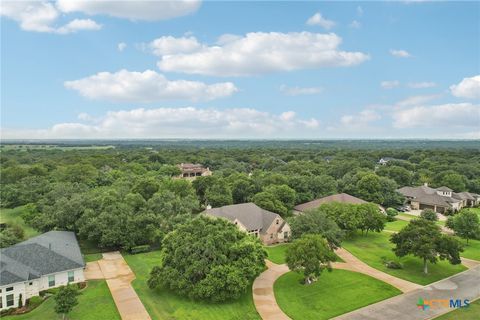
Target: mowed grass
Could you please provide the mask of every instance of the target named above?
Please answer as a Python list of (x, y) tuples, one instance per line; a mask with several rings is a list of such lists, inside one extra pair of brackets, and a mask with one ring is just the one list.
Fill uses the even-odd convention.
[(316, 282), (310, 285), (304, 285), (302, 276), (297, 273), (289, 272), (279, 278), (274, 285), (275, 296), (278, 304), (285, 313), (294, 320), (314, 319), (317, 320), (328, 319), (379, 301), (401, 294), (401, 291), (386, 283), (363, 274), (344, 270), (335, 269), (331, 272), (324, 271)]
[(273, 246), (266, 246), (264, 247), (266, 250), (268, 254), (268, 259), (274, 263), (279, 264), (285, 264), (286, 262), (285, 257), (287, 249), (289, 245), (290, 244), (286, 243), (285, 244), (281, 244)]
[[(68, 319), (73, 320), (95, 320), (100, 319), (117, 320), (121, 319), (105, 280), (88, 281), (88, 287), (80, 291), (82, 293), (78, 297), (78, 305), (73, 308), (72, 312), (68, 315)], [(2, 317), (2, 319), (15, 320), (53, 320), (62, 319), (61, 315), (57, 315), (54, 310), (55, 302), (54, 297), (50, 297), (35, 309), (28, 313), (21, 315), (15, 315)]]
[(84, 261), (87, 262), (91, 262), (99, 260), (103, 257), (101, 253), (93, 253), (91, 254), (85, 254), (84, 257)]
[(466, 240), (459, 238), (458, 239), (463, 244), (464, 248), (464, 251), (460, 254), (461, 256), (469, 259), (478, 260), (480, 261), (480, 240), (474, 240), (470, 239), (468, 245), (467, 244)]
[(395, 231), (397, 232), (401, 230), (403, 228), (408, 225), (409, 222), (404, 220), (395, 220), (397, 221), (387, 222), (385, 226), (385, 230)]
[[(461, 265), (452, 265), (447, 261), (438, 261), (436, 264), (428, 263), (428, 275), (423, 274), (423, 260), (419, 258), (410, 255), (402, 258), (397, 258), (391, 249), (395, 246), (389, 242), (391, 234), (383, 232), (381, 233), (372, 233), (367, 236), (356, 234), (343, 242), (342, 246), (358, 258), (372, 267), (392, 275), (418, 284), (425, 285), (445, 278), (467, 269)], [(402, 263), (403, 269), (388, 269), (382, 262), (382, 257), (392, 260)]]
[(33, 237), (40, 233), (34, 229), (26, 224), (21, 215), (25, 207), (21, 206), (11, 209), (0, 209), (0, 223), (6, 223), (12, 225), (12, 224), (20, 226), (24, 231), (25, 235), (25, 239)]
[(476, 301), (470, 304), (469, 307), (456, 309), (456, 310), (449, 312), (439, 317), (435, 318), (435, 320), (478, 320), (480, 317), (480, 300), (476, 300)]
[(230, 302), (217, 304), (193, 301), (175, 294), (165, 289), (157, 288), (152, 290), (147, 287), (147, 279), (152, 268), (160, 263), (161, 259), (160, 251), (132, 255), (124, 254), (124, 257), (128, 264), (135, 274), (136, 278), (132, 283), (133, 286), (153, 320), (168, 319), (197, 320), (207, 319), (216, 320), (230, 319), (235, 320), (251, 320), (260, 318), (254, 307), (251, 290), (248, 290), (240, 299)]

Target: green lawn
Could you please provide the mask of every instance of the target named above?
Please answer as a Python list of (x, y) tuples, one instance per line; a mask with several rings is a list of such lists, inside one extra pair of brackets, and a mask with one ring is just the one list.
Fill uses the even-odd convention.
[(19, 226), (24, 230), (26, 239), (30, 238), (39, 234), (39, 232), (35, 230), (31, 227), (26, 224), (20, 215), (23, 211), (23, 206), (22, 206), (11, 209), (0, 209), (0, 223), (15, 224)]
[(401, 291), (386, 283), (363, 274), (344, 270), (335, 269), (331, 272), (324, 271), (318, 281), (310, 285), (306, 285), (302, 284), (303, 277), (297, 273), (289, 272), (279, 278), (274, 285), (274, 289), (277, 302), (282, 310), (290, 317), (294, 320), (315, 319), (315, 320), (328, 319), (379, 301), (401, 294)]
[(251, 290), (238, 300), (228, 303), (214, 304), (198, 302), (194, 302), (190, 300), (179, 296), (167, 290), (159, 288), (153, 290), (149, 289), (146, 282), (148, 278), (151, 268), (159, 263), (161, 256), (159, 251), (132, 255), (124, 254), (124, 257), (136, 276), (132, 284), (150, 315), (153, 319), (180, 319), (184, 320), (193, 319), (198, 320), (207, 319), (217, 320), (230, 319), (241, 320), (260, 319), (253, 303)]
[(468, 246), (466, 240), (458, 238), (464, 246), (464, 252), (461, 253), (461, 256), (469, 259), (478, 260), (480, 261), (480, 240), (469, 240)]
[[(78, 298), (78, 304), (67, 317), (72, 320), (95, 320), (100, 319), (117, 320), (121, 319), (119, 315), (107, 285), (105, 280), (88, 281), (88, 287), (81, 291), (82, 293)], [(22, 315), (8, 316), (2, 317), (2, 319), (17, 320), (51, 320), (62, 319), (54, 311), (55, 302), (53, 297), (50, 297), (38, 307), (30, 312)]]
[(480, 300), (476, 300), (475, 302), (471, 303), (469, 307), (465, 308), (456, 309), (456, 310), (449, 312), (439, 317), (435, 318), (435, 320), (459, 320), (457, 319), (466, 320), (477, 320), (479, 319), (480, 311)]
[(91, 254), (84, 254), (84, 258), (85, 262), (91, 262), (96, 261), (102, 259), (102, 254), (100, 253), (93, 253)]
[(286, 263), (285, 258), (286, 250), (289, 244), (285, 243), (287, 244), (283, 244), (272, 246), (266, 246), (264, 247), (266, 250), (268, 254), (268, 259), (274, 263), (278, 264), (282, 264)]
[(395, 231), (399, 231), (407, 225), (408, 225), (409, 222), (404, 220), (398, 220), (391, 222), (387, 222), (385, 226), (385, 230)]
[[(397, 258), (391, 249), (395, 246), (389, 240), (391, 234), (387, 233), (372, 233), (367, 236), (357, 234), (346, 240), (342, 244), (343, 247), (357, 257), (372, 267), (392, 275), (418, 284), (425, 285), (447, 277), (467, 269), (461, 265), (452, 265), (446, 261), (440, 261), (435, 264), (428, 263), (429, 275), (423, 275), (423, 260), (412, 256), (408, 256), (401, 258)], [(403, 269), (388, 269), (382, 262), (382, 257), (386, 257), (389, 260), (399, 261), (403, 265)]]

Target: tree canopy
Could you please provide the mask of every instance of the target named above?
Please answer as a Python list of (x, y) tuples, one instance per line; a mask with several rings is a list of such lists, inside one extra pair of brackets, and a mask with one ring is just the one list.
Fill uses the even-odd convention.
[(415, 219), (410, 221), (408, 225), (398, 232), (392, 235), (390, 241), (395, 244), (394, 252), (399, 258), (410, 254), (424, 260), (424, 273), (427, 274), (428, 272), (427, 262), (436, 263), (438, 259), (447, 260), (452, 264), (460, 264), (461, 262), (459, 253), (463, 251), (462, 247), (458, 240), (447, 235), (442, 234), (439, 227), (432, 221), (424, 219)]
[(166, 236), (162, 244), (162, 252), (163, 258), (159, 265), (153, 268), (148, 283), (150, 288), (161, 286), (185, 296), (197, 300), (204, 300), (216, 302), (236, 299), (246, 292), (251, 283), (265, 268), (265, 259), (267, 254), (258, 239), (252, 237), (241, 231), (233, 224), (223, 219), (217, 219), (201, 216), (180, 225)]

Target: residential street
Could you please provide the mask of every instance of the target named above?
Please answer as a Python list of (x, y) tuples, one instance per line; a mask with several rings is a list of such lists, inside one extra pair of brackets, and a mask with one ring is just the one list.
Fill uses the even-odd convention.
[(431, 319), (454, 309), (441, 307), (433, 308), (426, 310), (422, 310), (417, 307), (418, 298), (427, 299), (462, 299), (460, 300), (468, 299), (471, 301), (480, 298), (480, 265), (476, 267), (448, 278), (414, 291), (403, 294), (377, 303), (334, 318), (337, 320), (380, 320), (388, 319), (403, 320), (418, 320)]

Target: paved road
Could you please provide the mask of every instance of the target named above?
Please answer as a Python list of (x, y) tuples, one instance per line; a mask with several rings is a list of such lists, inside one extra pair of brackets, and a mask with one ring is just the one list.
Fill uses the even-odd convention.
[(420, 298), (427, 299), (468, 299), (472, 301), (480, 297), (480, 265), (466, 271), (424, 287), (377, 303), (334, 318), (337, 320), (382, 320), (386, 319), (403, 320), (424, 320), (434, 318), (453, 309), (442, 307), (435, 307), (425, 311), (418, 308), (416, 304)]
[(377, 279), (385, 282), (397, 288), (403, 292), (409, 292), (421, 288), (421, 286), (412, 282), (398, 278), (371, 267), (359, 259), (343, 248), (340, 248), (335, 251), (335, 253), (346, 262), (344, 263), (332, 263), (333, 268), (342, 269), (353, 271), (365, 274)]
[(274, 282), (282, 275), (289, 271), (288, 267), (284, 264), (280, 265), (275, 264), (268, 260), (266, 262), (268, 269), (261, 274), (255, 280), (253, 284), (253, 301), (258, 312), (263, 320), (290, 320), (290, 318), (281, 310), (276, 301), (273, 288)]
[(122, 320), (150, 320), (150, 317), (134, 289), (130, 284), (136, 277), (122, 256), (119, 252), (110, 252), (108, 253), (103, 253), (103, 259), (93, 262), (88, 263), (84, 273), (87, 280), (98, 279), (105, 279), (109, 288)]

